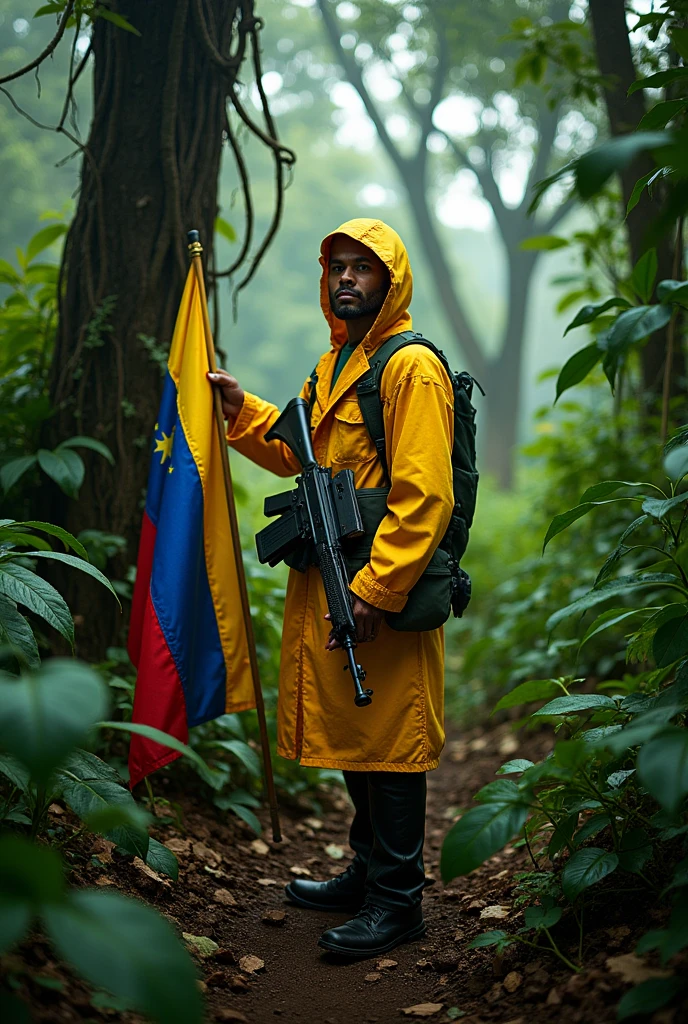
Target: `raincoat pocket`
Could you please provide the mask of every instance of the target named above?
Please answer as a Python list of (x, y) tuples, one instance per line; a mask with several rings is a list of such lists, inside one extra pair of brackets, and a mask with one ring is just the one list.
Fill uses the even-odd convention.
[(376, 457), (376, 452), (365, 425), (357, 400), (341, 402), (334, 410), (334, 420), (332, 430), (331, 442), (332, 462), (340, 466), (366, 462)]

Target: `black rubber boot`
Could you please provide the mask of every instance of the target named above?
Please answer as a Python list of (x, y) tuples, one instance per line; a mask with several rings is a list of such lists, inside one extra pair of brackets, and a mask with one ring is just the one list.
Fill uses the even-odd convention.
[(296, 904), (311, 909), (354, 912), (359, 910), (365, 899), (365, 886), (369, 860), (373, 844), (373, 832), (370, 819), (369, 796), (367, 772), (356, 772), (344, 771), (346, 786), (355, 808), (355, 815), (350, 828), (350, 845), (356, 856), (344, 872), (327, 881), (319, 882), (301, 878), (295, 879), (285, 886), (286, 896)]
[(421, 903), (425, 879), (422, 856), (425, 822), (426, 782), (425, 773), (369, 772), (368, 776), (370, 809), (374, 841), (367, 872), (365, 905), (355, 917), (341, 926), (325, 931), (319, 942), (320, 947), (344, 956), (359, 957), (373, 956), (388, 952), (399, 944), (420, 938), (425, 932)]

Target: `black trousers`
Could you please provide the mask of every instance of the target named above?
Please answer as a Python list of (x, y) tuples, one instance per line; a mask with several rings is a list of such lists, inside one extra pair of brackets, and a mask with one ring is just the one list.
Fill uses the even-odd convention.
[(355, 860), (365, 872), (366, 897), (369, 902), (390, 909), (409, 909), (420, 905), (425, 880), (423, 862), (426, 798), (426, 776), (425, 772), (343, 771), (344, 779), (355, 809), (355, 814), (350, 831), (350, 844), (356, 855)]

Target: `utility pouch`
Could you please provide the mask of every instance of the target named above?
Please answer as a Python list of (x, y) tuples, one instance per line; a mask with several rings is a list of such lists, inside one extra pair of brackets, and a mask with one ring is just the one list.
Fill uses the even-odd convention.
[[(446, 622), (451, 614), (456, 594), (456, 576), (452, 570), (450, 553), (438, 547), (421, 576), (410, 592), (404, 609), (399, 613), (385, 612), (385, 620), (393, 630), (413, 632), (437, 629)], [(361, 536), (343, 540), (342, 547), (351, 580), (370, 560), (374, 538), (380, 524), (388, 512), (387, 499), (389, 487), (358, 489), (356, 493), (364, 531)]]

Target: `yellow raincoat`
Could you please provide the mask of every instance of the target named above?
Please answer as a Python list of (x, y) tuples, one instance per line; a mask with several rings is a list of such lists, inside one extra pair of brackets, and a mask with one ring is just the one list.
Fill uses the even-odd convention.
[[(305, 765), (350, 770), (424, 771), (436, 768), (444, 741), (443, 716), (444, 630), (413, 633), (393, 631), (383, 621), (376, 641), (358, 647), (357, 654), (367, 673), (366, 684), (374, 690), (373, 704), (362, 709), (354, 706), (352, 682), (343, 652), (324, 649), (329, 633), (326, 599), (318, 570), (313, 566), (304, 574), (291, 570), (288, 582), (282, 644), (278, 716), (278, 753)], [(387, 515), (376, 533), (370, 561), (352, 580), (351, 590), (372, 605), (399, 612), (448, 527), (453, 505), (451, 451), (453, 436), (453, 398), (450, 380), (436, 356), (427, 347), (410, 345), (392, 355), (381, 381), (388, 461), (392, 473)], [(335, 319), (330, 308), (327, 280), (331, 234), (322, 242), (320, 301), (331, 331), (331, 348), (319, 360), (312, 436), (316, 460), (336, 472), (347, 467), (354, 471), (356, 488), (384, 487), (383, 471), (362, 418), (356, 395), (356, 382), (369, 368), (369, 357), (387, 337), (411, 329), (412, 276), (407, 254), (399, 235), (379, 220), (355, 219), (336, 230), (368, 246), (388, 267), (392, 284), (375, 324), (347, 361), (330, 395), (330, 386), (338, 352), (347, 339), (345, 322)], [(280, 413), (276, 407), (249, 393), (227, 439), (233, 448), (279, 476), (294, 476), (301, 467), (282, 443), (262, 439)], [(300, 394), (308, 398), (308, 382)]]

